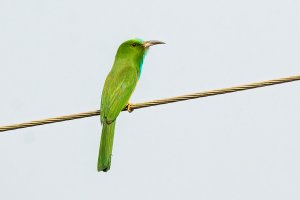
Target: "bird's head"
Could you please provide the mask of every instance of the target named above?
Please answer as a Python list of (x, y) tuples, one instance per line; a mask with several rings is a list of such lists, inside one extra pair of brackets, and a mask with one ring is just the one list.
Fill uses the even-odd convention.
[(119, 46), (118, 51), (116, 57), (127, 59), (133, 59), (141, 63), (146, 53), (150, 46), (156, 45), (159, 44), (165, 44), (165, 43), (160, 41), (154, 40), (144, 41), (140, 39), (132, 39), (124, 42)]

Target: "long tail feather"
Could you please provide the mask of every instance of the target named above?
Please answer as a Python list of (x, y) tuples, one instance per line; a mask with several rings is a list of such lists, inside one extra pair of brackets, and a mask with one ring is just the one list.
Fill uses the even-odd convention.
[(115, 125), (115, 121), (111, 122), (113, 123), (107, 124), (105, 121), (103, 124), (101, 139), (99, 151), (98, 161), (98, 165), (97, 167), (98, 171), (102, 171), (107, 172), (110, 168), (111, 162), (111, 158), (113, 146), (114, 134)]

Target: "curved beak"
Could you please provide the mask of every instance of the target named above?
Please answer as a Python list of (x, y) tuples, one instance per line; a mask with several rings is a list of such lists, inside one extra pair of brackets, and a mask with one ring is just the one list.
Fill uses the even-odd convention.
[(164, 44), (166, 43), (156, 40), (148, 40), (150, 41), (146, 41), (143, 43), (143, 47), (146, 48), (147, 48), (154, 45), (160, 44)]

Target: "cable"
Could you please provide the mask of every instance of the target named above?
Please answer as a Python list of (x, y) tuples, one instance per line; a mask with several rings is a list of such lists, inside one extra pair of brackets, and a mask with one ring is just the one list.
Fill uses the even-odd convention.
[[(184, 95), (175, 97), (168, 98), (146, 102), (127, 105), (123, 110), (124, 111), (128, 110), (130, 112), (137, 109), (154, 106), (171, 103), (188, 100), (192, 99), (229, 93), (252, 89), (262, 87), (279, 84), (300, 80), (300, 75), (293, 76), (287, 77), (282, 78), (269, 80), (265, 81), (252, 83), (243, 85), (226, 88), (219, 89), (207, 91)], [(33, 121), (17, 124), (9, 125), (0, 127), (0, 132), (30, 127), (59, 122), (77, 119), (94, 116), (99, 115), (101, 111), (98, 110), (94, 111), (86, 112), (74, 114), (45, 119)]]

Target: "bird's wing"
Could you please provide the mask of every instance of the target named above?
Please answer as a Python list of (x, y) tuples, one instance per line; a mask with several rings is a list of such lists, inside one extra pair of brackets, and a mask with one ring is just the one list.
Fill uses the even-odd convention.
[(114, 121), (119, 114), (126, 105), (128, 103), (129, 99), (135, 88), (138, 78), (137, 72), (135, 68), (131, 67), (124, 67), (123, 69), (110, 73), (107, 78), (105, 82), (102, 94), (101, 105), (101, 121), (105, 121), (110, 122)]

